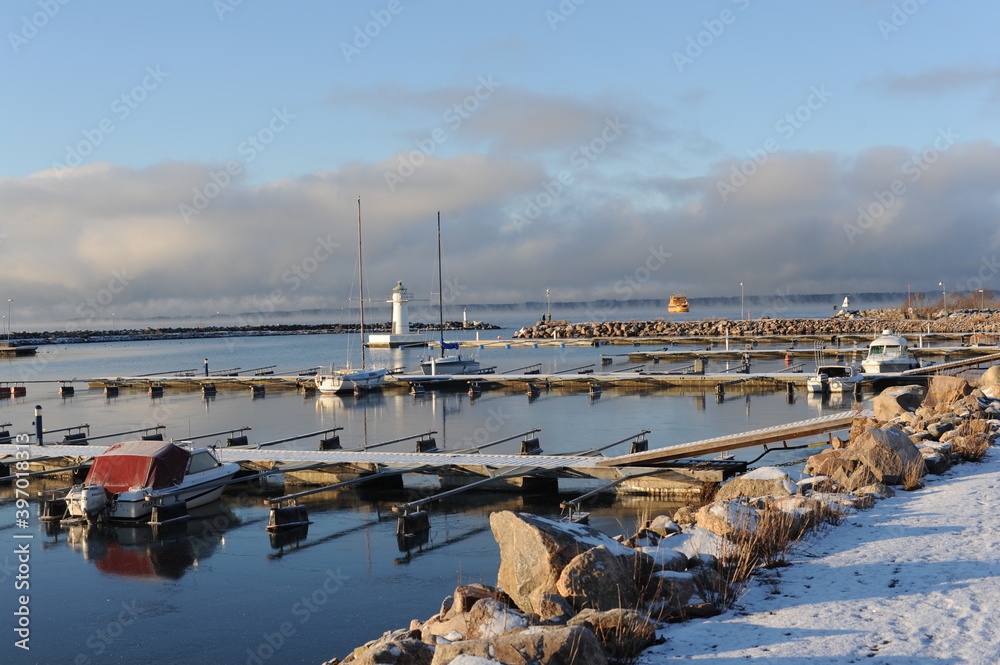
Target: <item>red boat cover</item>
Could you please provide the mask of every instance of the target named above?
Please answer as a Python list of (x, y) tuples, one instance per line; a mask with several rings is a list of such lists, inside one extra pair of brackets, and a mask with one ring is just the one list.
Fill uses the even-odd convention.
[(190, 452), (172, 443), (156, 441), (134, 441), (117, 443), (95, 458), (84, 484), (103, 486), (108, 492), (117, 493), (125, 491), (132, 487), (146, 487), (154, 489), (166, 488), (179, 483), (183, 480), (191, 456)]

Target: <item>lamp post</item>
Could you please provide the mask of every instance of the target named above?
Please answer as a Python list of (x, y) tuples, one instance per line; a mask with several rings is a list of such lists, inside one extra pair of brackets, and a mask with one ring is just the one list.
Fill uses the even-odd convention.
[(6, 322), (7, 320), (7, 335), (8, 343), (10, 342), (11, 330), (11, 307), (12, 299), (8, 299), (8, 312)]
[(113, 313), (111, 314), (112, 320), (112, 332), (116, 331), (115, 330), (115, 313)]
[(984, 291), (983, 289), (979, 289), (980, 299), (981, 301), (980, 310), (984, 310)]
[(551, 322), (550, 294), (550, 293), (549, 289), (546, 289), (547, 309), (547, 320)]
[(744, 298), (744, 284), (741, 280), (740, 284), (741, 290), (741, 320), (745, 319)]
[(943, 282), (939, 282), (939, 285), (942, 289), (942, 296), (943, 310), (947, 312), (946, 291)]

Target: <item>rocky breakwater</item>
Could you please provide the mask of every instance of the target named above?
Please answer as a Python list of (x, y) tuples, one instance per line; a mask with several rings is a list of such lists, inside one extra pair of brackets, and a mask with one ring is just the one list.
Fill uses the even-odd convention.
[(542, 322), (519, 330), (513, 337), (528, 339), (680, 337), (769, 336), (815, 335), (820, 336), (855, 335), (870, 335), (885, 328), (893, 329), (898, 334), (935, 332), (940, 333), (1000, 332), (1000, 312), (958, 312), (932, 319), (906, 319), (901, 316), (893, 316), (894, 310), (873, 310), (852, 316), (837, 316), (829, 318), (805, 319), (704, 320), (698, 321), (669, 320), (588, 322), (572, 323), (565, 321)]
[(910, 491), (922, 488), (928, 475), (944, 473), (953, 463), (981, 460), (1000, 433), (1000, 366), (989, 369), (975, 386), (957, 377), (935, 377), (927, 388), (914, 386), (887, 389), (874, 400), (874, 416), (855, 418), (847, 441), (835, 440), (833, 447), (807, 460), (804, 478), (796, 482), (781, 469), (763, 466), (719, 486), (708, 502), (645, 520), (631, 537), (611, 537), (584, 525), (559, 522), (537, 516), (506, 511), (493, 513), (489, 521), (501, 553), (496, 586), (460, 585), (444, 600), (438, 613), (425, 621), (413, 620), (408, 628), (388, 632), (333, 663), (419, 665), (560, 664), (589, 665), (632, 659), (659, 640), (669, 639), (669, 623), (726, 611), (763, 570), (783, 563), (802, 538), (816, 528), (836, 524), (853, 511), (866, 509), (894, 493), (894, 486)]

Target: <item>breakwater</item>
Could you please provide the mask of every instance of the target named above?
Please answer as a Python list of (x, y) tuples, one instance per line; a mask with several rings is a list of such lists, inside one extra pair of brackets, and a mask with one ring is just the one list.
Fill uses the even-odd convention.
[(905, 318), (899, 310), (867, 310), (825, 318), (805, 318), (734, 320), (725, 319), (705, 320), (679, 320), (659, 319), (648, 321), (616, 321), (571, 323), (567, 321), (541, 322), (517, 331), (515, 338), (537, 339), (554, 338), (685, 337), (760, 336), (784, 336), (807, 335), (827, 336), (850, 335), (870, 335), (888, 327), (899, 334), (943, 333), (1000, 332), (1000, 310), (954, 312), (934, 318)]

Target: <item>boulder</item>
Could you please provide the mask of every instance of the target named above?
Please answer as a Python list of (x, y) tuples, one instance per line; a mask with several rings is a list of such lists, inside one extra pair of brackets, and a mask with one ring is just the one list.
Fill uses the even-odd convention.
[[(562, 571), (556, 585), (557, 592), (566, 599), (575, 610), (580, 611), (584, 609), (609, 610), (617, 608), (632, 608), (637, 605), (639, 598), (639, 589), (631, 567), (619, 556), (613, 553), (605, 546), (599, 546), (582, 553), (569, 562)], [(649, 556), (637, 552), (636, 555)]]
[(986, 370), (980, 377), (977, 384), (981, 387), (990, 386), (1000, 384), (1000, 365), (994, 365), (986, 369)]
[(540, 594), (535, 602), (537, 609), (537, 613), (540, 620), (552, 624), (564, 624), (568, 619), (574, 615), (574, 611), (571, 605), (560, 595), (554, 594)]
[(665, 515), (658, 515), (647, 524), (646, 528), (662, 537), (666, 537), (681, 531), (681, 528), (669, 517)]
[(739, 497), (788, 496), (796, 494), (798, 490), (797, 486), (788, 474), (776, 467), (760, 467), (731, 480), (720, 487), (715, 497), (716, 500), (725, 500)]
[(652, 585), (655, 587), (655, 592), (650, 594), (653, 605), (656, 609), (657, 614), (669, 616), (680, 616), (684, 607), (689, 604), (697, 589), (697, 580), (694, 572), (660, 571), (654, 574)]
[(435, 648), (432, 665), (447, 665), (460, 656), (474, 656), (511, 664), (530, 663), (544, 663), (548, 665), (606, 665), (607, 659), (595, 634), (582, 626), (552, 628), (536, 627), (490, 639), (477, 639), (439, 645)]
[(936, 375), (931, 378), (923, 404), (929, 406), (947, 405), (957, 401), (972, 393), (973, 387), (966, 380), (959, 377), (943, 375)]
[(435, 652), (435, 648), (418, 639), (405, 638), (390, 640), (380, 640), (349, 661), (353, 665), (431, 665)]
[(638, 550), (651, 557), (654, 571), (661, 570), (684, 571), (687, 567), (688, 556), (671, 547), (676, 539), (670, 538), (662, 539), (657, 545), (643, 547)]
[(503, 602), (490, 598), (483, 598), (473, 605), (468, 614), (469, 629), (465, 635), (466, 638), (492, 638), (516, 629), (530, 626), (530, 621), (524, 614), (512, 609)]
[(618, 660), (634, 658), (656, 641), (656, 624), (645, 615), (634, 610), (619, 608), (607, 611), (587, 609), (570, 619), (568, 625), (585, 627), (592, 631), (597, 638), (605, 654), (610, 658)]
[[(919, 476), (923, 475), (923, 459), (915, 445), (903, 431), (895, 427), (888, 427), (868, 431), (856, 440), (852, 441), (850, 447), (843, 452), (843, 458), (856, 460), (862, 464), (870, 471), (874, 481), (889, 485), (901, 484), (906, 473), (911, 473), (911, 469), (919, 466)], [(870, 482), (859, 483), (856, 472), (851, 477), (852, 483), (843, 483), (850, 490), (870, 484)]]
[(510, 597), (519, 609), (527, 613), (541, 614), (539, 604), (543, 594), (558, 593), (556, 586), (563, 569), (575, 557), (596, 546), (603, 545), (614, 554), (633, 552), (610, 537), (585, 525), (558, 522), (538, 516), (507, 511), (497, 511), (490, 515), (491, 529), (500, 549), (500, 564), (497, 583)]
[(742, 532), (749, 532), (755, 528), (757, 521), (757, 512), (753, 508), (735, 500), (716, 501), (699, 509), (696, 514), (698, 526), (723, 537), (730, 537)]
[(922, 386), (912, 385), (887, 388), (873, 399), (873, 410), (876, 419), (883, 422), (892, 421), (905, 412), (914, 412), (922, 403), (926, 393)]

